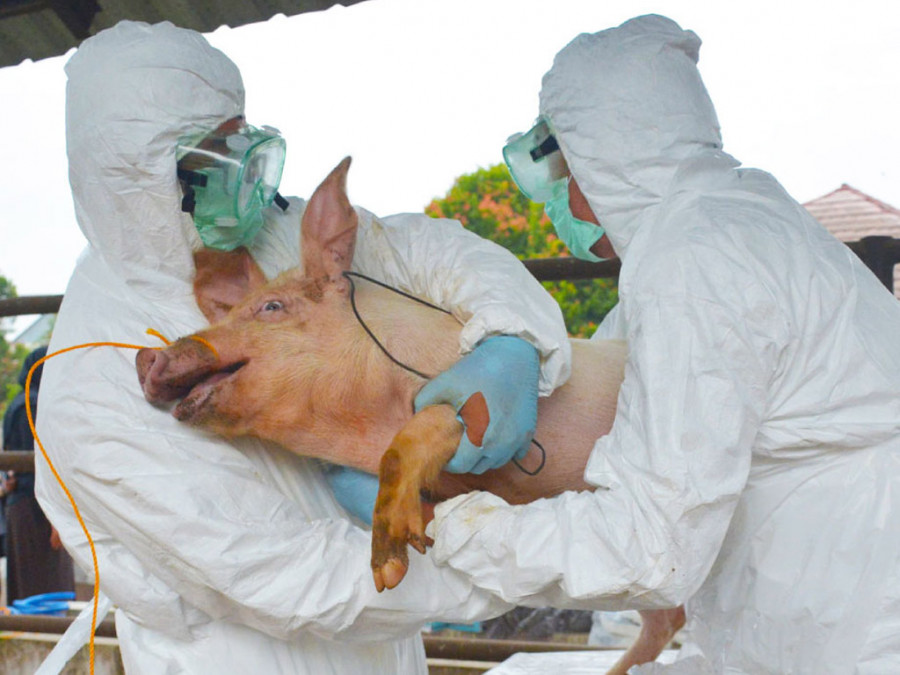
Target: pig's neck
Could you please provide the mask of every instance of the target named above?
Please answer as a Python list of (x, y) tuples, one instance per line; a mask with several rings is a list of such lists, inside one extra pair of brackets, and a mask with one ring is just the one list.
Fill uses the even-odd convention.
[(352, 338), (369, 357), (384, 367), (390, 379), (408, 382), (416, 393), (427, 380), (411, 371), (415, 371), (430, 378), (445, 370), (459, 358), (459, 334), (462, 326), (452, 315), (404, 296), (366, 282), (357, 282), (355, 307), (357, 314), (351, 323)]
[[(413, 415), (413, 399), (426, 381), (390, 359), (385, 352), (401, 363), (430, 376), (440, 373), (457, 360), (460, 325), (453, 317), (366, 282), (357, 281), (355, 295), (356, 307), (363, 324), (354, 314), (348, 301), (332, 341), (334, 353), (325, 360), (334, 368), (328, 392), (321, 392), (333, 401), (322, 409), (338, 411), (283, 443), (302, 453), (376, 473), (382, 455), (394, 436)], [(385, 348), (383, 352), (374, 339)]]

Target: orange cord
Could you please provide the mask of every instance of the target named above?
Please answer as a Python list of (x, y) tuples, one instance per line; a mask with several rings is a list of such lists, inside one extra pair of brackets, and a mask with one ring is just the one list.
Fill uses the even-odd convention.
[(188, 338), (196, 341), (205, 346), (210, 350), (217, 359), (219, 359), (219, 355), (213, 344), (206, 339), (196, 335), (192, 335)]
[(146, 333), (158, 338), (167, 346), (171, 345), (171, 341), (169, 340), (158, 331), (152, 328), (147, 328)]
[[(30, 369), (26, 378), (25, 389), (26, 414), (30, 429), (43, 457), (57, 481), (65, 493), (73, 509), (75, 515), (88, 541), (92, 557), (94, 572), (94, 591), (92, 621), (89, 645), (90, 667), (90, 674), (94, 674), (95, 654), (94, 642), (98, 608), (98, 599), (100, 583), (99, 568), (95, 545), (73, 497), (62, 478), (57, 471), (36, 432), (30, 401), (30, 387), (32, 376), (37, 367), (50, 358), (71, 351), (84, 348), (106, 346), (133, 349), (143, 349), (147, 346), (113, 342), (91, 342), (62, 349), (46, 355), (35, 363)], [(148, 329), (147, 333), (161, 339), (167, 346), (171, 342), (154, 329)]]

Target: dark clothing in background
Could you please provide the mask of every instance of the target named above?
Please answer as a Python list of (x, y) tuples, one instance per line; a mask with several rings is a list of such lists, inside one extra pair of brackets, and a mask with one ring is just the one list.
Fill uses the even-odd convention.
[(6, 509), (7, 529), (7, 603), (34, 595), (58, 591), (75, 591), (73, 562), (64, 549), (55, 550), (50, 546), (51, 526), (32, 493)]
[[(34, 473), (17, 473), (15, 489), (7, 495), (5, 508), (7, 568), (7, 605), (14, 600), (49, 592), (75, 590), (73, 562), (64, 549), (54, 550), (50, 544), (51, 526), (34, 496)], [(34, 440), (27, 419), (24, 388), (28, 373), (32, 366), (46, 354), (46, 346), (34, 350), (25, 360), (18, 379), (23, 391), (14, 398), (7, 409), (3, 421), (3, 450), (34, 450)], [(32, 377), (29, 394), (32, 413), (36, 420), (38, 391), (43, 366), (39, 366)]]

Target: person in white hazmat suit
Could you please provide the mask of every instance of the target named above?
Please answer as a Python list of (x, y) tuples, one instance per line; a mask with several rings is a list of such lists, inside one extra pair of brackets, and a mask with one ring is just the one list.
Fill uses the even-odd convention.
[[(768, 173), (739, 166), (723, 149), (717, 118), (697, 68), (700, 39), (664, 16), (643, 16), (597, 34), (581, 34), (558, 53), (542, 84), (539, 113), (568, 169), (549, 166), (543, 177), (562, 182), (572, 214), (558, 232), (582, 257), (597, 260), (609, 246), (621, 260), (618, 305), (601, 326), (596, 337), (628, 339), (629, 354), (611, 433), (597, 441), (584, 475), (597, 489), (514, 507), (485, 492), (464, 495), (438, 506), (430, 531), (436, 541), (433, 556), (509, 602), (589, 609), (664, 608), (686, 603), (689, 641), (674, 665), (646, 664), (630, 672), (731, 673), (900, 673), (900, 304), (846, 246), (832, 237)], [(515, 145), (507, 147), (511, 170), (522, 188), (552, 201), (559, 192), (529, 183), (542, 155), (555, 150), (539, 136), (530, 153), (534, 166), (516, 165)], [(509, 666), (503, 674), (529, 672)]]
[[(428, 672), (419, 630), (428, 620), (470, 621), (499, 614), (511, 606), (489, 593), (474, 588), (456, 571), (435, 566), (427, 556), (416, 556), (400, 589), (377, 595), (369, 568), (370, 534), (350, 521), (329, 490), (321, 465), (251, 439), (230, 443), (178, 423), (169, 413), (146, 403), (137, 382), (133, 351), (104, 347), (75, 351), (49, 359), (45, 366), (38, 431), (49, 454), (74, 497), (97, 547), (101, 588), (117, 607), (116, 628), (128, 674), (183, 673), (399, 674)], [(170, 339), (196, 331), (207, 324), (192, 298), (193, 251), (202, 246), (190, 214), (182, 211), (183, 196), (176, 174), (176, 144), (183, 135), (213, 129), (243, 114), (244, 90), (237, 67), (197, 33), (165, 24), (122, 23), (85, 41), (67, 64), (67, 148), (77, 221), (89, 243), (67, 287), (49, 351), (94, 341), (154, 343), (144, 332), (151, 327)], [(511, 254), (463, 230), (459, 223), (410, 214), (380, 219), (359, 208), (360, 229), (353, 268), (450, 307), (465, 322), (461, 348), (466, 353), (487, 334), (521, 335), (541, 352), (540, 391), (546, 394), (567, 377), (570, 356), (560, 309)], [(297, 264), (303, 199), (289, 198), (286, 211), (275, 204), (264, 210), (264, 226), (248, 248), (269, 277)], [(91, 552), (67, 500), (44, 462), (37, 460), (37, 491), (41, 504), (79, 566), (91, 571)]]

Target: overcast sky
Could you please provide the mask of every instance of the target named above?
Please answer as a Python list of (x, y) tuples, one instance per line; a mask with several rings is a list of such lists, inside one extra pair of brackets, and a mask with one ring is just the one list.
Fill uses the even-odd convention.
[[(358, 5), (213, 32), (206, 37), (240, 66), (247, 91), (247, 121), (279, 127), (288, 142), (288, 153), (281, 193), (305, 196), (344, 155), (354, 155), (349, 184), (351, 200), (381, 214), (421, 210), (433, 197), (444, 194), (458, 175), (501, 161), (500, 147), (511, 133), (528, 128), (536, 115), (541, 77), (551, 65), (554, 54), (578, 33), (605, 29), (636, 15), (653, 12), (667, 15), (701, 36), (700, 68), (719, 115), (726, 150), (747, 165), (771, 171), (801, 203), (827, 193), (845, 183), (900, 208), (900, 1), (866, 0), (839, 3), (787, 0), (747, 2), (596, 0), (368, 0)], [(0, 69), (0, 127), (5, 131), (0, 160), (0, 273), (15, 282), (21, 296), (62, 293), (84, 243), (74, 219), (67, 177), (64, 132), (65, 56)]]

